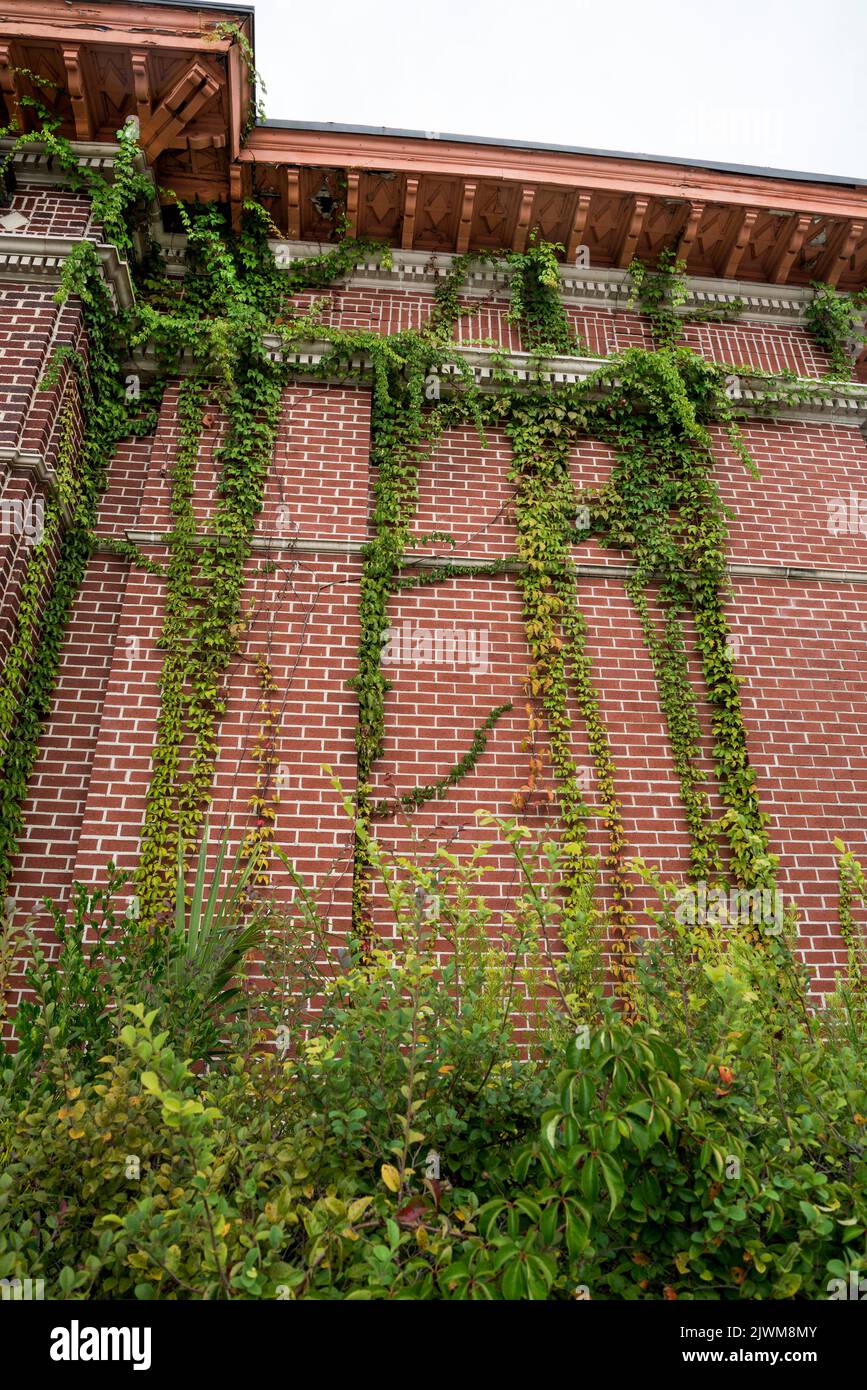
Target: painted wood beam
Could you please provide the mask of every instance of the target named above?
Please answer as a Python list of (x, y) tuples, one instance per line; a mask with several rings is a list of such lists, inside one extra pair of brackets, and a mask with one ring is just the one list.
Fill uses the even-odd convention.
[(757, 209), (745, 209), (736, 227), (734, 235), (719, 272), (722, 278), (735, 278), (739, 269), (742, 259), (750, 240), (751, 235), (759, 214)]
[[(145, 47), (151, 50), (180, 51), (186, 53), (201, 53), (205, 48), (212, 52), (228, 52), (232, 40), (205, 40), (201, 32), (194, 34), (147, 32), (144, 14), (137, 13), (136, 18), (141, 28), (108, 25), (73, 25), (27, 21), (27, 38), (31, 40), (117, 47)], [(21, 38), (21, 20), (10, 20), (6, 15), (0, 18), (0, 40), (16, 40)], [(160, 11), (153, 11), (155, 23), (159, 23), (157, 16)]]
[(678, 240), (677, 254), (679, 258), (688, 263), (690, 255), (695, 243), (702, 218), (707, 204), (702, 200), (691, 200), (688, 206), (686, 219)]
[(792, 225), (786, 228), (771, 261), (767, 279), (772, 283), (786, 283), (795, 261), (801, 250), (812, 224), (812, 216), (805, 214), (791, 219)]
[(621, 268), (627, 268), (635, 255), (650, 200), (645, 197), (635, 197), (627, 215), (624, 230), (615, 254), (615, 264)]
[(148, 157), (152, 160), (179, 139), (186, 127), (206, 104), (216, 96), (220, 89), (220, 83), (211, 71), (198, 61), (194, 61), (175, 83), (171, 89), (160, 101), (150, 116), (141, 126), (141, 143)]
[(512, 242), (512, 251), (523, 252), (526, 247), (536, 196), (536, 185), (524, 186), (522, 191), (517, 220)]
[(463, 255), (468, 251), (477, 186), (476, 182), (466, 181), (463, 187), (460, 218), (457, 236), (456, 249), (457, 255)]
[(82, 69), (82, 49), (80, 45), (65, 45), (62, 50), (62, 57), (67, 76), (68, 90), (72, 106), (77, 140), (90, 141), (94, 139), (94, 124)]
[(853, 220), (843, 229), (843, 233), (830, 253), (822, 273), (818, 278), (832, 286), (836, 286), (845, 270), (858, 243), (864, 234), (865, 221)]
[(414, 237), (416, 212), (419, 184), (419, 178), (407, 178), (404, 193), (401, 241), (402, 249), (408, 250), (412, 249)]
[(572, 224), (565, 250), (565, 259), (567, 264), (571, 264), (576, 256), (578, 247), (584, 243), (585, 232), (587, 225), (592, 197), (590, 193), (579, 192), (572, 220)]

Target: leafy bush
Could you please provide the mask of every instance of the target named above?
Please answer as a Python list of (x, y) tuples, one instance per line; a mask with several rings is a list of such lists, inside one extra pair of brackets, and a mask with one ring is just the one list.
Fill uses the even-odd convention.
[(31, 996), (21, 1003), (15, 1022), (17, 1051), (10, 1060), (9, 1085), (28, 1090), (38, 1083), (48, 1057), (63, 1052), (69, 1065), (93, 1077), (104, 1052), (112, 1048), (124, 1006), (132, 1001), (154, 1006), (165, 1020), (174, 1047), (190, 1060), (208, 1062), (225, 1053), (227, 1036), (239, 1037), (239, 1026), (253, 1002), (240, 986), (245, 959), (264, 939), (265, 927), (261, 911), (251, 913), (246, 891), (253, 867), (236, 856), (228, 869), (226, 886), (222, 885), (227, 846), (221, 842), (207, 899), (205, 893), (208, 841), (207, 830), (202, 841), (191, 886), (182, 855), (177, 869), (176, 908), (173, 920), (153, 929), (145, 925), (135, 910), (135, 899), (124, 914), (119, 916), (115, 903), (126, 877), (109, 864), (106, 886), (96, 889), (75, 883), (69, 917), (61, 906), (46, 900), (60, 948), (51, 959), (34, 933), (26, 932), (31, 959), (25, 977)]
[[(373, 866), (389, 902), (394, 933), (365, 961), (329, 942), (314, 896), (300, 891), (290, 920), (274, 920), (264, 949), (274, 987), (258, 999), (259, 1015), (201, 1072), (174, 1041), (185, 1036), (169, 994), (153, 1005), (129, 999), (105, 1018), (82, 983), (79, 1023), (44, 1027), (39, 1078), (25, 1091), (7, 1085), (0, 1107), (5, 1160), (0, 1181), (0, 1276), (45, 1278), (49, 1296), (120, 1298), (463, 1299), (821, 1298), (867, 1260), (865, 1014), (863, 982), (851, 971), (825, 1006), (816, 1005), (791, 943), (791, 924), (758, 940), (729, 921), (682, 922), (675, 889), (637, 866), (659, 894), (655, 936), (637, 956), (629, 1024), (601, 984), (588, 982), (587, 959), (599, 922), (566, 921), (547, 882), (559, 873), (555, 847), (528, 846), (522, 831), (505, 827), (529, 879), (498, 940), (477, 889), (484, 873), (484, 845), (468, 864), (442, 857), (436, 873), (408, 859), (389, 864), (375, 847)], [(537, 981), (554, 925), (571, 943), (547, 996)], [(865, 879), (847, 856), (845, 908), (850, 935)], [(533, 1017), (533, 1046), (519, 1048), (509, 1023), (516, 1011)]]
[(824, 1013), (811, 1010), (801, 969), (788, 942), (772, 936), (759, 945), (729, 932), (728, 940), (707, 924), (695, 928), (679, 924), (669, 907), (658, 919), (659, 933), (637, 968), (638, 1024), (630, 1029), (609, 1013), (582, 1046), (572, 1042), (532, 1161), (559, 1192), (575, 1202), (572, 1244), (581, 1281), (601, 1297), (826, 1298), (830, 1279), (864, 1264), (867, 1217), (864, 1118), (867, 1077), (853, 997), (845, 989)]

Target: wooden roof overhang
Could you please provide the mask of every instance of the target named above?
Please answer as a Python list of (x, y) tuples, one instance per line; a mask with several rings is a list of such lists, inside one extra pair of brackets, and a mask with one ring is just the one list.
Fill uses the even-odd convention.
[(346, 212), (352, 234), (388, 241), (405, 249), (463, 253), (470, 250), (523, 249), (533, 227), (546, 239), (564, 244), (566, 261), (573, 261), (579, 246), (587, 246), (590, 266), (604, 268), (626, 267), (634, 256), (651, 262), (664, 247), (676, 247), (691, 275), (798, 284), (818, 279), (849, 288), (867, 283), (867, 185), (724, 170), (632, 157), (545, 149), (435, 136), (257, 125), (240, 154), (245, 192), (269, 199), (275, 221), (289, 239), (316, 240), (328, 234), (326, 222), (316, 205), (317, 193), (327, 186)]
[(664, 247), (676, 248), (691, 275), (801, 286), (820, 279), (846, 290), (867, 285), (867, 182), (449, 136), (274, 122), (255, 125), (244, 139), (252, 98), (250, 79), (238, 39), (216, 30), (230, 23), (253, 44), (252, 10), (244, 6), (191, 6), (134, 0), (6, 0), (0, 18), (0, 115), (26, 129), (36, 122), (24, 98), (36, 92), (28, 72), (39, 74), (38, 93), (71, 139), (109, 142), (128, 115), (139, 117), (142, 145), (160, 187), (182, 198), (226, 201), (237, 215), (244, 197), (255, 196), (267, 207), (282, 235), (292, 241), (328, 241), (345, 216), (352, 234), (430, 253), (524, 248), (532, 230), (564, 246), (567, 262), (583, 247), (593, 268), (625, 267), (635, 255), (651, 263)]
[(160, 186), (170, 188), (181, 198), (230, 199), (231, 171), (240, 153), (242, 133), (251, 104), (251, 84), (239, 42), (233, 35), (220, 36), (219, 25), (232, 25), (252, 43), (252, 8), (196, 6), (116, 0), (105, 3), (66, 3), (62, 0), (6, 0), (0, 7), (0, 93), (3, 123), (33, 130), (40, 122), (29, 101), (36, 98), (60, 121), (60, 133), (81, 142), (110, 142), (130, 115), (139, 118), (141, 143)]

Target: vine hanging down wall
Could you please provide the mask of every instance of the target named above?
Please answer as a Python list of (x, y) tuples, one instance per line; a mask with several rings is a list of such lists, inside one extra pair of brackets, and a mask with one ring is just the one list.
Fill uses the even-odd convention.
[[(294, 296), (335, 283), (365, 254), (389, 251), (349, 241), (281, 270), (267, 243), (274, 230), (260, 205), (248, 203), (239, 235), (232, 234), (217, 208), (180, 209), (188, 241), (184, 281), (168, 281), (153, 245), (136, 265), (137, 304), (128, 314), (111, 312), (92, 245), (85, 242), (67, 263), (59, 297), (78, 296), (89, 334), (87, 360), (57, 356), (49, 382), (65, 369), (81, 397), (86, 429), (76, 458), (71, 428), (64, 429), (59, 495), (73, 508), (71, 526), (51, 514), (52, 540), (60, 543), (60, 561), (50, 573), (45, 550), (35, 549), (0, 694), (0, 869), (8, 876), (41, 723), (49, 711), (65, 623), (93, 544), (96, 509), (113, 448), (128, 432), (153, 428), (153, 408), (166, 381), (181, 372), (179, 441), (170, 472), (172, 528), (165, 565), (125, 549), (128, 560), (148, 566), (165, 591), (159, 716), (136, 881), (143, 914), (157, 926), (170, 910), (180, 860), (196, 848), (210, 801), (226, 703), (225, 680), (244, 635), (244, 579), (273, 452), (283, 390), (298, 371), (291, 350), (314, 336), (329, 345), (316, 370), (323, 381), (355, 375), (371, 389), (374, 502), (360, 585), (361, 634), (354, 686), (358, 702), (353, 923), (356, 948), (366, 954), (373, 932), (368, 890), (373, 822), (444, 796), (483, 758), (506, 704), (491, 710), (462, 757), (437, 780), (387, 801), (373, 797), (373, 775), (382, 750), (388, 682), (380, 662), (392, 595), (415, 583), (459, 582), (470, 573), (500, 573), (504, 566), (437, 565), (421, 575), (406, 564), (421, 465), (445, 430), (459, 424), (502, 429), (511, 443), (517, 531), (515, 563), (530, 656), (527, 688), (545, 726), (562, 827), (567, 909), (578, 921), (592, 897), (597, 866), (587, 847), (590, 816), (574, 760), (570, 705), (577, 702), (591, 753), (604, 825), (620, 977), (627, 979), (633, 918), (617, 770), (590, 661), (573, 551), (588, 534), (633, 557), (628, 587), (650, 653), (691, 838), (690, 872), (697, 880), (729, 873), (744, 886), (768, 886), (775, 870), (746, 739), (726, 624), (725, 512), (713, 480), (710, 425), (719, 421), (747, 466), (751, 466), (725, 389), (726, 371), (678, 346), (681, 268), (671, 254), (652, 273), (631, 267), (635, 291), (652, 320), (657, 347), (623, 352), (576, 386), (518, 383), (502, 363), (496, 393), (483, 396), (452, 340), (470, 257), (457, 258), (438, 286), (427, 325), (388, 336), (324, 324), (317, 304), (301, 311)], [(580, 343), (560, 299), (557, 249), (531, 236), (526, 252), (505, 254), (513, 321), (536, 356), (579, 351)], [(131, 258), (146, 190), (129, 130), (122, 133), (117, 180), (109, 186), (93, 175), (88, 188), (105, 230)], [(698, 698), (690, 680), (686, 618), (693, 623), (713, 725), (717, 782), (726, 813), (715, 821), (699, 756)], [(225, 416), (216, 502), (205, 528), (197, 525), (193, 504), (204, 419), (214, 407)], [(582, 438), (598, 438), (615, 451), (615, 468), (602, 488), (575, 490), (569, 451)], [(126, 358), (149, 344), (160, 367), (133, 414), (121, 388)], [(255, 831), (245, 843), (262, 879), (267, 875), (273, 824), (259, 779)], [(42, 134), (71, 171), (75, 154), (49, 128)], [(453, 383), (440, 399), (427, 399), (431, 374)], [(262, 734), (263, 768), (274, 755), (274, 727)], [(275, 693), (269, 671), (259, 671), (266, 708)], [(577, 507), (586, 507), (589, 524), (576, 533)], [(651, 614), (651, 589), (662, 611), (661, 629)]]

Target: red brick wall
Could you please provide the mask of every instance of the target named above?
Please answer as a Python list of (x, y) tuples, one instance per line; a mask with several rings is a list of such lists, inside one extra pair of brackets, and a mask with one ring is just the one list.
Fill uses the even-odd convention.
[[(268, 652), (278, 689), (281, 793), (276, 836), (306, 876), (325, 889), (326, 911), (335, 933), (349, 926), (351, 831), (323, 763), (354, 789), (356, 700), (345, 684), (355, 670), (361, 546), (370, 533), (369, 394), (363, 389), (297, 385), (287, 390), (259, 534), (274, 541), (271, 551), (256, 548), (248, 566), (251, 622), (231, 671), (211, 822), (239, 842), (250, 828), (258, 699), (255, 653)], [(867, 692), (863, 673), (867, 630), (867, 586), (785, 577), (734, 579), (729, 611), (738, 647), (749, 745), (781, 870), (783, 897), (800, 907), (804, 949), (824, 986), (845, 957), (836, 933), (835, 835), (865, 854)], [(66, 901), (73, 880), (98, 881), (110, 857), (127, 869), (135, 865), (157, 717), (162, 581), (106, 553), (96, 554), (77, 600), (64, 649), (53, 717), (42, 738), (12, 890), (23, 917), (47, 895)], [(494, 706), (511, 701), (476, 769), (445, 799), (378, 825), (382, 844), (428, 855), (444, 843), (461, 850), (492, 835), (475, 821), (478, 809), (513, 815), (513, 794), (526, 781), (525, 642), (515, 581), (507, 574), (404, 591), (391, 602), (392, 625), (487, 636), (486, 661), (391, 666), (384, 753), (374, 773), (377, 796), (397, 795), (442, 776), (467, 752), (473, 733)], [(861, 531), (832, 534), (828, 524), (832, 499), (861, 493), (867, 446), (856, 427), (755, 421), (745, 431), (762, 478), (751, 480), (719, 437), (717, 479), (732, 509), (730, 559), (741, 563), (866, 569)], [(578, 579), (601, 706), (614, 754), (629, 850), (676, 876), (686, 868), (688, 838), (650, 662), (617, 565), (626, 558), (589, 543), (575, 549), (575, 560), (613, 565), (612, 573)], [(421, 472), (416, 534), (448, 531), (458, 547), (426, 546), (424, 550), (492, 559), (515, 551), (507, 441), (491, 433), (484, 448), (471, 429), (447, 434)], [(3, 388), (2, 440), (51, 453), (56, 441), (57, 397), (34, 395), (53, 341), (75, 339), (75, 309), (59, 314), (48, 290), (0, 285), (0, 382)], [(169, 388), (154, 437), (126, 442), (117, 451), (99, 521), (103, 534), (169, 530), (169, 470), (178, 439), (177, 388)], [(816, 374), (824, 365), (803, 329), (746, 324), (689, 326), (686, 341), (716, 360)], [(419, 325), (430, 306), (430, 295), (364, 287), (333, 292), (334, 323), (387, 331)], [(574, 312), (576, 330), (600, 354), (648, 341), (646, 325), (636, 315), (597, 309)], [(491, 300), (460, 324), (460, 337), (519, 346), (502, 301)], [(202, 440), (197, 507), (205, 517), (213, 498), (214, 450), (224, 424), (216, 412)], [(509, 907), (516, 874), (505, 845), (491, 850), (490, 901), (496, 913)], [(593, 440), (574, 449), (573, 474), (579, 487), (605, 478), (612, 456)], [(7, 637), (21, 548), (0, 549), (7, 601), (0, 616), (0, 639)], [(594, 775), (577, 709), (574, 751), (594, 801)], [(527, 812), (528, 824), (542, 828), (548, 812), (541, 796)], [(708, 711), (701, 709), (708, 776), (712, 769)], [(39, 216), (70, 214), (60, 197)], [(275, 890), (289, 893), (285, 874), (275, 873)], [(602, 832), (593, 826), (590, 840), (603, 851)], [(162, 541), (145, 548), (163, 559)]]
[(22, 177), (11, 198), (8, 207), (28, 219), (27, 227), (21, 229), (23, 233), (34, 236), (79, 237), (86, 235), (91, 225), (92, 213), (89, 199), (82, 195), (61, 189), (30, 184)]
[[(748, 365), (771, 372), (787, 370), (806, 376), (822, 375), (827, 368), (827, 358), (803, 327), (770, 325), (763, 322), (738, 321), (727, 324), (690, 324), (685, 327), (684, 342), (709, 359), (738, 366)], [(325, 321), (338, 328), (369, 328), (390, 333), (421, 327), (431, 310), (432, 295), (416, 289), (403, 291), (387, 285), (312, 292), (299, 296), (299, 303), (325, 302)], [(653, 347), (649, 324), (636, 313), (605, 309), (567, 306), (571, 326), (592, 354), (606, 356), (633, 346)], [(507, 321), (508, 299), (486, 297), (463, 302), (470, 312), (457, 323), (454, 335), (456, 341), (521, 351), (518, 329)]]

